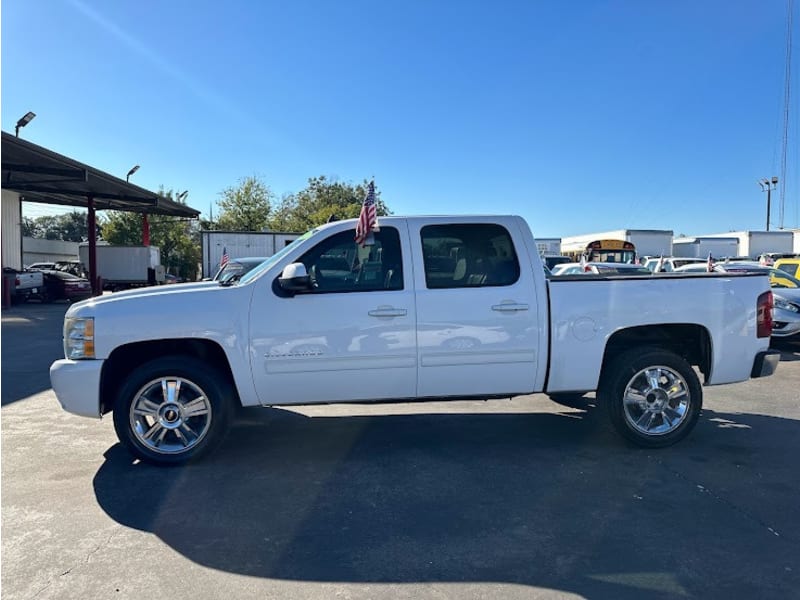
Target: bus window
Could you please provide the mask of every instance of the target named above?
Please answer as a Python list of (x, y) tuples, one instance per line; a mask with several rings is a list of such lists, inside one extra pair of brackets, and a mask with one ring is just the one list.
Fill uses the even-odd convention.
[(587, 244), (586, 248), (587, 260), (591, 262), (606, 262), (629, 263), (634, 263), (636, 258), (635, 247), (633, 243), (622, 240), (598, 240)]

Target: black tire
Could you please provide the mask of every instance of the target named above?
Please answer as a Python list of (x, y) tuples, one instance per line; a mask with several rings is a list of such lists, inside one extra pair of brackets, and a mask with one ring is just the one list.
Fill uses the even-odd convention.
[(686, 360), (670, 351), (650, 347), (629, 349), (611, 361), (604, 370), (598, 396), (600, 400), (606, 404), (611, 422), (620, 434), (637, 445), (650, 448), (665, 447), (676, 443), (688, 435), (696, 425), (702, 408), (702, 388), (696, 373)]
[[(234, 398), (232, 386), (222, 374), (210, 365), (192, 357), (182, 356), (169, 356), (150, 361), (135, 369), (124, 381), (117, 397), (113, 414), (114, 427), (120, 442), (136, 457), (146, 462), (158, 465), (176, 465), (200, 458), (220, 444), (228, 430)], [(171, 391), (164, 395), (163, 388)]]

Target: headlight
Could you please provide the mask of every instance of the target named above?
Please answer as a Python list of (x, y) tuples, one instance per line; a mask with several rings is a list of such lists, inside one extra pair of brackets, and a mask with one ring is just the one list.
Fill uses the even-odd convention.
[(800, 313), (800, 307), (797, 305), (789, 302), (782, 298), (775, 296), (774, 299), (774, 307), (793, 312)]
[(66, 358), (74, 360), (83, 359), (91, 359), (95, 358), (94, 336), (94, 320), (91, 316), (86, 318), (66, 318), (64, 324), (63, 336), (64, 340), (64, 353)]

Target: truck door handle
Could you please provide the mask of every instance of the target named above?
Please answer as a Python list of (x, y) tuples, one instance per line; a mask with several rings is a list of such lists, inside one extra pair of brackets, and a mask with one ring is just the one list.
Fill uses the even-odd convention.
[(369, 315), (375, 317), (398, 317), (407, 315), (407, 310), (398, 308), (390, 307), (386, 307), (382, 306), (368, 312)]
[(502, 312), (510, 312), (525, 311), (529, 310), (529, 304), (509, 303), (500, 303), (502, 304), (493, 305), (491, 310)]

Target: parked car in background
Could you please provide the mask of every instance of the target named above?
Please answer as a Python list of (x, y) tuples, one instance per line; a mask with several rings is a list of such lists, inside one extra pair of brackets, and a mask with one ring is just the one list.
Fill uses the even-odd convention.
[(573, 261), (571, 258), (566, 256), (546, 255), (543, 258), (546, 266), (550, 269), (559, 264), (569, 263)]
[[(642, 265), (652, 272), (671, 272), (680, 267), (690, 264), (707, 264), (707, 258), (681, 257), (649, 257)], [(659, 264), (662, 266), (658, 269)]]
[(796, 278), (800, 275), (800, 257), (795, 257), (793, 258), (783, 258), (776, 260), (773, 266), (776, 268), (784, 271)]
[[(787, 338), (800, 334), (800, 280), (785, 271), (772, 267), (763, 266), (756, 262), (740, 262), (733, 261), (716, 263), (713, 267), (713, 273), (763, 273), (769, 276), (774, 299), (773, 308), (773, 315), (772, 338)], [(706, 265), (687, 265), (677, 269), (676, 273), (706, 272)]]
[(36, 262), (27, 266), (27, 270), (53, 270), (56, 266), (55, 262)]
[(43, 270), (42, 273), (44, 280), (44, 284), (39, 293), (33, 297), (37, 298), (42, 302), (52, 302), (58, 300), (76, 301), (86, 299), (92, 296), (92, 290), (89, 280), (60, 270), (52, 269), (54, 270)]
[(66, 272), (82, 278), (88, 278), (88, 272), (82, 263), (78, 260), (64, 260), (55, 262), (55, 270)]
[(169, 273), (165, 273), (165, 279), (164, 284), (172, 284), (181, 283), (185, 282), (185, 279), (176, 275)]
[(593, 274), (610, 276), (611, 275), (652, 275), (652, 271), (641, 265), (626, 263), (596, 262), (578, 263), (574, 262), (557, 265), (551, 269), (553, 276)]
[(60, 261), (46, 262), (36, 262), (28, 266), (28, 270), (37, 270), (39, 271), (54, 270), (70, 273), (79, 277), (86, 277), (86, 273), (82, 263), (78, 260), (58, 260)]
[(788, 258), (796, 258), (798, 255), (790, 253), (784, 253), (770, 252), (768, 253), (763, 253), (758, 256), (757, 262), (763, 266), (773, 266), (777, 260)]
[(11, 288), (11, 301), (15, 303), (27, 301), (30, 297), (36, 297), (42, 289), (44, 281), (42, 272), (37, 270), (25, 270), (21, 271), (8, 267), (3, 267), (3, 276), (10, 282)]
[(254, 268), (265, 261), (269, 257), (243, 257), (241, 258), (231, 259), (227, 264), (218, 270), (213, 280), (221, 282), (226, 282), (235, 277), (240, 277), (247, 273)]

